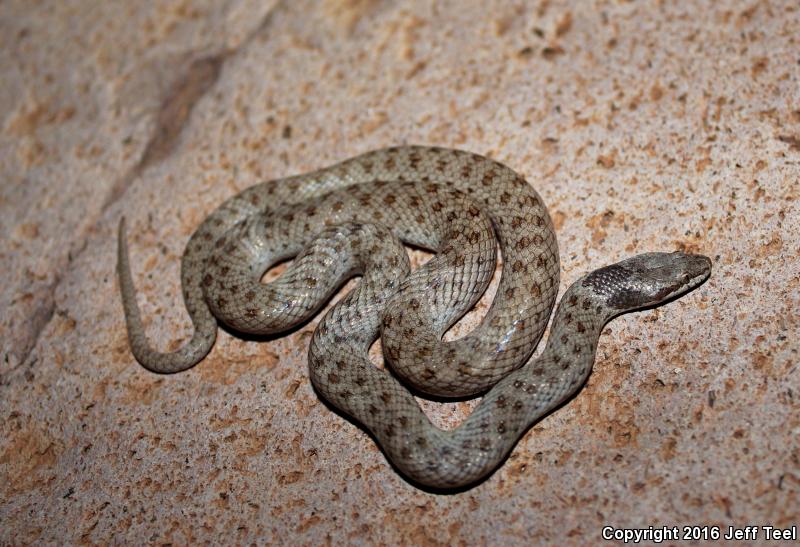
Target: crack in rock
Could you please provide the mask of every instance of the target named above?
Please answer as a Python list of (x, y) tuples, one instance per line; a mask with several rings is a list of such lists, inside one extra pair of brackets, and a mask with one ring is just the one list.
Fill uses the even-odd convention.
[(55, 314), (55, 290), (61, 278), (56, 278), (51, 284), (39, 290), (35, 298), (39, 301), (36, 307), (22, 324), (17, 338), (12, 345), (12, 349), (8, 351), (4, 357), (5, 362), (10, 365), (10, 371), (25, 363), (38, 343), (42, 333)]
[(119, 199), (130, 184), (144, 170), (149, 166), (161, 162), (175, 150), (192, 111), (197, 102), (202, 98), (218, 79), (223, 63), (229, 52), (225, 51), (197, 59), (191, 63), (185, 73), (167, 93), (156, 118), (156, 127), (137, 165), (113, 186), (103, 207), (103, 211)]
[[(180, 137), (196, 104), (214, 85), (218, 80), (225, 60), (251, 41), (261, 35), (269, 25), (281, 2), (277, 2), (265, 15), (253, 31), (235, 49), (225, 49), (196, 59), (189, 64), (184, 73), (165, 95), (156, 118), (156, 127), (138, 163), (113, 184), (100, 211), (101, 215), (122, 196), (129, 185), (145, 168), (162, 161), (172, 154), (180, 141)], [(12, 371), (27, 362), (36, 347), (43, 332), (52, 319), (56, 312), (55, 293), (61, 281), (60, 275), (49, 285), (38, 290), (34, 298), (37, 302), (33, 310), (21, 325), (15, 340), (2, 358)], [(89, 228), (71, 247), (66, 258), (67, 264), (76, 259), (87, 248)]]
[(183, 76), (174, 84), (166, 95), (157, 116), (156, 128), (143, 153), (139, 162), (113, 185), (102, 209), (103, 212), (120, 199), (129, 185), (148, 167), (166, 159), (177, 147), (180, 137), (188, 122), (189, 117), (195, 105), (212, 87), (218, 79), (224, 62), (252, 41), (262, 35), (270, 25), (276, 13), (282, 6), (283, 2), (276, 2), (274, 6), (268, 10), (250, 34), (233, 49), (225, 49), (197, 59), (191, 63)]
[(185, 75), (172, 89), (163, 103), (157, 118), (156, 130), (153, 137), (150, 141), (137, 168), (140, 171), (150, 165), (161, 161), (171, 154), (178, 142), (180, 136), (195, 105), (218, 79), (222, 64), (227, 54), (225, 52), (198, 59), (191, 63)]

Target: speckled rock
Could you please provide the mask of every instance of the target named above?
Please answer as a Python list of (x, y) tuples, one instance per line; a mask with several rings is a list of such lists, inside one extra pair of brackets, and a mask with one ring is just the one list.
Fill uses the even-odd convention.
[[(4, 2), (0, 8), (0, 171), (0, 258), (5, 276), (0, 291), (0, 543), (262, 543), (337, 544), (358, 541), (380, 544), (595, 544), (603, 527), (800, 525), (800, 260), (800, 8), (794, 1), (592, 2), (391, 2), (379, 0), (94, 2), (66, 2)], [(223, 332), (211, 354), (195, 369), (172, 376), (156, 376), (136, 364), (128, 349), (115, 274), (115, 226), (123, 213), (128, 219), (133, 266), (145, 323), (159, 348), (176, 348), (191, 332), (180, 298), (179, 260), (184, 244), (201, 219), (225, 198), (258, 181), (317, 168), (373, 148), (407, 142), (450, 146), (490, 155), (526, 175), (548, 204), (557, 227), (565, 286), (584, 272), (641, 251), (683, 249), (712, 256), (715, 273), (701, 289), (661, 308), (618, 318), (605, 329), (589, 384), (573, 400), (531, 429), (502, 468), (473, 489), (446, 496), (417, 490), (396, 473), (365, 432), (320, 401), (307, 380), (306, 353), (314, 322), (283, 338), (258, 342)], [(423, 404), (435, 423), (452, 427), (471, 410), (472, 402)], [(448, 335), (463, 333), (486, 311), (488, 297)]]

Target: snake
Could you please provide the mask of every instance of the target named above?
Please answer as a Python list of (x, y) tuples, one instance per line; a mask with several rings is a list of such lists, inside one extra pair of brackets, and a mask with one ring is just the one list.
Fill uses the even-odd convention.
[[(711, 276), (710, 258), (678, 251), (643, 253), (587, 273), (568, 287), (556, 310), (543, 353), (532, 356), (546, 328), (558, 294), (560, 262), (554, 226), (541, 197), (525, 178), (502, 163), (481, 155), (449, 148), (408, 145), (374, 150), (315, 171), (255, 184), (230, 198), (209, 214), (189, 238), (182, 256), (181, 279), (184, 302), (194, 328), (192, 338), (175, 352), (158, 352), (146, 338), (130, 266), (125, 218), (119, 222), (117, 267), (130, 348), (138, 363), (155, 373), (175, 373), (196, 365), (212, 350), (219, 322), (243, 334), (281, 334), (313, 318), (349, 278), (360, 277), (360, 282), (319, 320), (308, 347), (309, 376), (315, 389), (328, 402), (363, 425), (399, 472), (418, 487), (449, 490), (478, 484), (500, 466), (527, 429), (572, 396), (584, 385), (593, 367), (598, 341), (604, 325), (622, 313), (660, 305), (692, 290)], [(447, 430), (432, 425), (414, 397), (454, 398), (481, 396), (480, 402), (458, 428)], [(485, 316), (469, 334), (451, 341), (443, 336), (482, 297), (496, 269), (498, 249), (503, 263), (497, 291)], [(434, 256), (413, 272), (404, 244), (430, 251)], [(379, 337), (387, 368), (376, 367), (369, 358), (369, 348)], [(261, 277), (276, 264), (292, 260), (277, 280), (264, 284)]]

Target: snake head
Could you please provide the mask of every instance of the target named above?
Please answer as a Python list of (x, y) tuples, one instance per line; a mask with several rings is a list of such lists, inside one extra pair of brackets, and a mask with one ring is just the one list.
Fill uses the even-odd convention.
[(657, 305), (690, 291), (705, 281), (711, 273), (711, 262), (708, 257), (680, 252), (666, 253), (657, 252), (638, 255), (609, 266), (593, 271), (584, 278), (582, 285), (590, 290), (609, 308), (616, 313)]

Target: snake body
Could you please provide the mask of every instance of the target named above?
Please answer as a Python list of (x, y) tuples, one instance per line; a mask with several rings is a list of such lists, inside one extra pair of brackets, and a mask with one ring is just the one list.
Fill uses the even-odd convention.
[[(209, 216), (189, 239), (182, 261), (183, 296), (195, 329), (191, 341), (173, 354), (152, 350), (143, 331), (129, 265), (124, 222), (120, 222), (118, 268), (131, 348), (138, 361), (155, 372), (176, 372), (197, 364), (213, 346), (218, 320), (240, 331), (265, 334), (284, 331), (312, 317), (348, 277), (362, 275), (359, 285), (324, 316), (314, 333), (308, 354), (311, 382), (328, 401), (366, 426), (395, 465), (413, 481), (434, 488), (451, 488), (471, 484), (490, 474), (529, 426), (580, 388), (590, 372), (602, 326), (615, 315), (682, 294), (709, 277), (709, 259), (680, 253), (649, 253), (587, 274), (568, 289), (556, 313), (546, 349), (539, 359), (529, 359), (545, 328), (558, 290), (559, 259), (553, 225), (538, 193), (510, 168), (483, 156), (450, 149), (410, 146), (372, 151), (319, 171), (256, 185), (229, 199)], [(380, 335), (387, 360), (395, 374), (420, 392), (447, 397), (486, 393), (472, 414), (456, 429), (444, 432), (431, 424), (400, 379), (373, 366), (366, 355), (372, 343)], [(495, 267), (496, 240), (504, 262), (497, 294), (483, 321), (468, 335), (455, 341), (442, 341), (444, 332), (476, 303), (487, 286)], [(412, 274), (401, 241), (436, 252), (436, 256)], [(294, 256), (295, 260), (276, 282), (262, 285), (259, 278), (275, 263)]]

